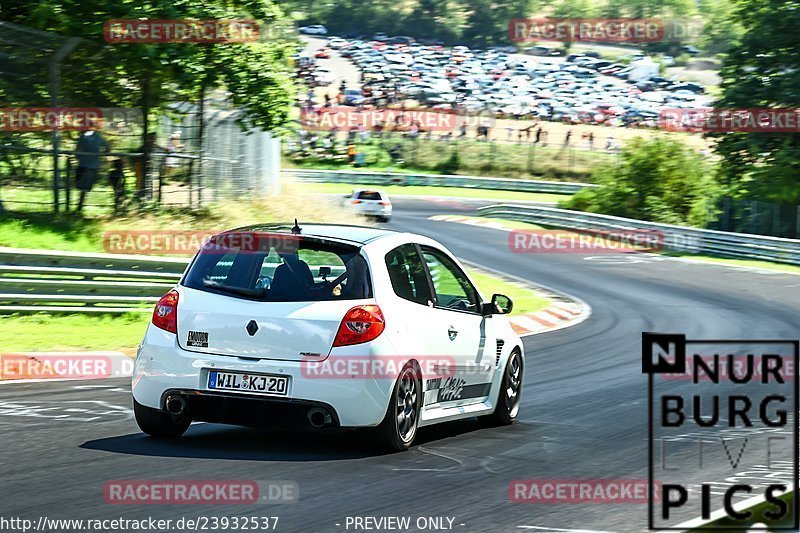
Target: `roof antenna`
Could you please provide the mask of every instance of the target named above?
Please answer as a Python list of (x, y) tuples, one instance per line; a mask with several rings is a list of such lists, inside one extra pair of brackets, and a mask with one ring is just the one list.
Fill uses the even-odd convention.
[(301, 228), (299, 227), (297, 219), (295, 217), (295, 223), (293, 228), (291, 228), (291, 233), (295, 235), (297, 235), (301, 234)]

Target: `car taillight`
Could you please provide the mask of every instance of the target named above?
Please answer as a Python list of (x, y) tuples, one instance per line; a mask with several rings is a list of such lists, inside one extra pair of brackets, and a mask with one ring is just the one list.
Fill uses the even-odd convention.
[(177, 309), (179, 298), (179, 293), (173, 289), (159, 299), (155, 307), (152, 318), (152, 324), (159, 328), (172, 333), (177, 333)]
[(335, 338), (333, 347), (358, 344), (370, 341), (378, 337), (385, 330), (385, 323), (383, 315), (378, 305), (364, 305), (351, 308), (346, 314), (341, 323)]
[(354, 200), (350, 203), (355, 204), (359, 204), (362, 202), (359, 200)]
[(391, 205), (391, 203), (387, 201), (381, 201), (380, 204), (382, 206), (387, 206)]

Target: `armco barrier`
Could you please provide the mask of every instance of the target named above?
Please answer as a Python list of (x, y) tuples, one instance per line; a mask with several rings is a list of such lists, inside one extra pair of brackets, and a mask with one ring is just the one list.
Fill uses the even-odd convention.
[(0, 312), (121, 312), (136, 311), (151, 312), (152, 304), (176, 283), (188, 263), (188, 259), (178, 258), (39, 250), (0, 248)]
[(481, 215), (496, 218), (502, 218), (531, 223), (554, 228), (616, 230), (647, 230), (660, 232), (663, 236), (664, 249), (671, 251), (712, 254), (726, 257), (765, 260), (794, 265), (800, 265), (800, 240), (789, 239), (740, 233), (734, 233), (655, 223), (606, 215), (529, 205), (499, 204), (479, 208)]
[[(153, 304), (179, 280), (190, 259), (185, 258), (69, 252), (4, 248), (0, 248), (0, 313), (48, 311), (46, 312), (151, 312)], [(328, 265), (331, 276), (335, 277), (343, 272), (342, 265)], [(264, 264), (269, 266), (278, 267), (277, 263)]]
[(326, 170), (285, 169), (281, 173), (287, 177), (298, 181), (332, 183), (340, 183), (374, 185), (398, 185), (412, 186), (416, 185), (514, 191), (519, 192), (532, 192), (566, 194), (573, 194), (587, 187), (595, 187), (595, 185), (582, 183), (562, 182), (501, 178), (455, 175), (411, 174), (384, 172), (366, 172)]

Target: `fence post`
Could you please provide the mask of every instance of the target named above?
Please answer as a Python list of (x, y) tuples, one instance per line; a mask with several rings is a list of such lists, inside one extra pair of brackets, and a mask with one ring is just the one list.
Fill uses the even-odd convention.
[(772, 230), (770, 233), (775, 236), (780, 236), (780, 204), (772, 204), (773, 211)]
[(796, 208), (796, 219), (795, 236), (793, 237), (797, 238), (800, 234), (800, 206), (799, 204)]
[(535, 150), (537, 144), (528, 142), (529, 149), (528, 150), (527, 169), (530, 174), (533, 174), (534, 172)]
[(569, 159), (569, 173), (570, 175), (574, 175), (575, 153), (576, 150), (573, 146), (570, 150)]
[(732, 208), (731, 203), (731, 199), (728, 195), (723, 198), (723, 204), (722, 225), (721, 229), (724, 231), (731, 231), (731, 210)]
[(65, 213), (69, 213), (71, 204), (71, 195), (70, 178), (72, 171), (71, 158), (67, 157), (66, 172), (64, 180), (65, 196)]
[[(81, 39), (76, 37), (70, 37), (53, 55), (48, 63), (50, 78), (50, 91), (51, 103), (54, 108), (58, 107), (59, 101), (60, 71), (60, 63), (77, 45)], [(53, 203), (54, 213), (58, 213), (59, 209), (59, 194), (58, 189), (60, 185), (59, 150), (60, 146), (60, 131), (58, 127), (52, 131), (53, 157)]]

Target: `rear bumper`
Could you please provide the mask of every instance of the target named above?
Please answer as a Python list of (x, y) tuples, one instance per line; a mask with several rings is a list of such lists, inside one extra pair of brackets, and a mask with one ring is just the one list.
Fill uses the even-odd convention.
[(383, 217), (390, 218), (392, 214), (392, 206), (378, 206), (376, 207), (359, 207), (358, 210), (362, 215), (369, 216)]
[[(185, 398), (187, 404), (185, 414), (194, 420), (199, 421), (255, 427), (266, 427), (277, 426), (295, 429), (333, 429), (341, 427), (338, 415), (333, 407), (323, 402), (259, 396), (197, 390), (171, 389), (163, 392), (160, 404), (163, 410), (168, 396), (179, 395)], [(308, 414), (313, 410), (319, 410), (326, 416), (324, 425), (318, 427), (311, 424)]]
[[(150, 325), (138, 350), (132, 378), (132, 393), (137, 402), (148, 407), (164, 410), (164, 397), (171, 391), (183, 391), (186, 395), (193, 419), (239, 424), (233, 410), (243, 409), (248, 411), (246, 418), (258, 412), (264, 417), (284, 418), (289, 415), (302, 416), (301, 423), (306, 423), (308, 408), (319, 404), (328, 407), (338, 427), (366, 427), (378, 425), (384, 417), (395, 379), (384, 379), (325, 375), (321, 377), (314, 375), (307, 365), (299, 361), (281, 361), (206, 354), (184, 350), (178, 345), (176, 336)], [(289, 377), (288, 396), (270, 396), (208, 390), (208, 375), (211, 370), (241, 372)], [(368, 344), (347, 348), (347, 358), (357, 354), (357, 350), (363, 351), (366, 358), (376, 347)], [(326, 361), (337, 357), (336, 348)], [(260, 423), (242, 423), (242, 425), (263, 425)], [(271, 425), (269, 418), (263, 424)], [(256, 415), (256, 422), (263, 421)]]

